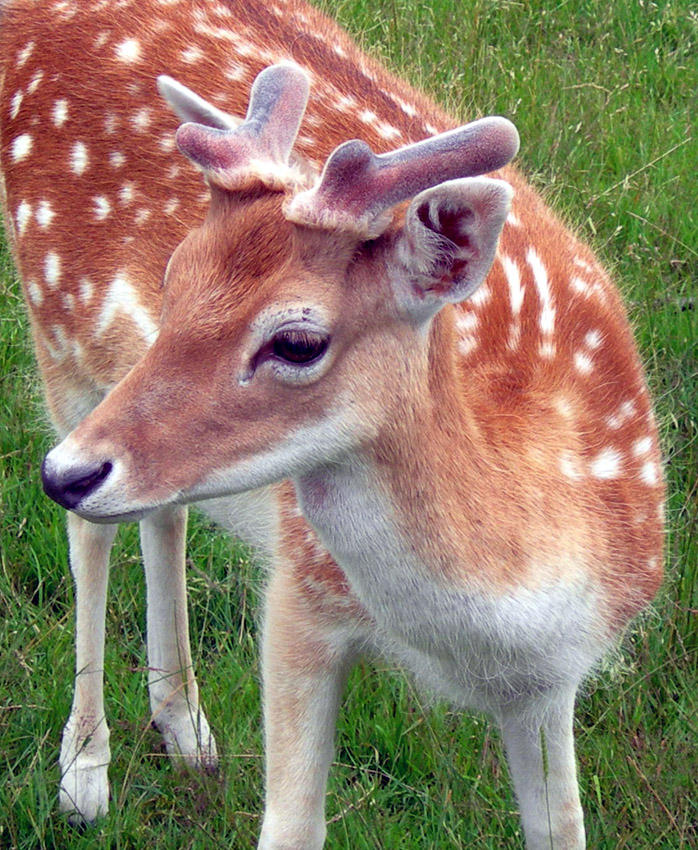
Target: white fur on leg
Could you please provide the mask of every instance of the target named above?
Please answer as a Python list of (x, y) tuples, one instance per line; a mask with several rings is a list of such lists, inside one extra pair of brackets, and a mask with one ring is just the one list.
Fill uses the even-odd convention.
[(80, 716), (74, 710), (64, 728), (60, 757), (61, 779), (59, 794), (59, 809), (68, 814), (72, 822), (84, 821), (91, 822), (107, 814), (109, 794), (108, 775), (108, 766), (110, 761), (109, 732), (104, 717), (97, 719)]
[(92, 821), (107, 813), (109, 792), (107, 772), (110, 759), (109, 731), (105, 720), (103, 691), (104, 628), (109, 555), (117, 526), (92, 524), (73, 514), (68, 514), (68, 525), (71, 568), (74, 576), (76, 596), (76, 678), (72, 711), (64, 729), (60, 756), (61, 776), (59, 808), (70, 815), (72, 821)]
[(189, 635), (186, 592), (185, 551), (187, 516), (187, 507), (168, 507), (143, 519), (140, 528), (147, 587), (147, 631), (150, 697), (153, 720), (163, 735), (168, 752), (185, 766), (208, 771), (217, 767), (217, 748), (207, 720), (199, 706), (198, 686), (193, 671)]
[(267, 594), (262, 657), (264, 701), (266, 772), (265, 816), (257, 850), (322, 850), (326, 832), (324, 812), (327, 777), (333, 754), (335, 723), (343, 686), (354, 653), (350, 636), (338, 624), (329, 629), (299, 597), (297, 587), (283, 576), (280, 569), (273, 573)]
[(579, 797), (573, 735), (573, 717), (575, 688), (549, 696), (544, 704), (535, 706), (519, 705), (502, 712), (501, 725), (508, 762), (520, 810), (528, 850), (584, 850), (586, 845), (582, 811)]

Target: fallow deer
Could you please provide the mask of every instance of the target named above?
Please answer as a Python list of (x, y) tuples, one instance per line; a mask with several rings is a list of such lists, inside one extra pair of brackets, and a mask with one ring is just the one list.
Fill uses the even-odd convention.
[[(46, 458), (42, 472), (46, 492), (68, 509), (71, 561), (77, 587), (76, 692), (62, 747), (61, 808), (90, 821), (107, 810), (108, 734), (101, 695), (108, 552), (118, 521), (140, 520), (148, 590), (148, 650), (152, 709), (171, 752), (204, 769), (216, 763), (215, 745), (200, 707), (188, 646), (184, 578), (185, 505), (195, 501), (270, 552), (262, 653), (266, 739), (266, 807), (259, 847), (319, 849), (325, 840), (324, 795), (342, 683), (358, 654), (379, 652), (396, 659), (430, 689), (460, 705), (488, 712), (500, 726), (529, 848), (581, 848), (585, 843), (571, 731), (577, 686), (634, 614), (652, 598), (661, 579), (664, 490), (656, 429), (641, 367), (619, 294), (591, 252), (561, 224), (508, 162), (518, 149), (517, 131), (504, 119), (485, 119), (464, 128), (362, 54), (334, 24), (300, 1), (14, 2), (5, 6), (0, 33), (3, 196), (10, 242), (24, 287), (49, 408), (62, 441)], [(154, 91), (158, 75), (162, 93), (182, 121), (176, 144), (205, 177), (207, 188), (175, 148), (175, 124)]]

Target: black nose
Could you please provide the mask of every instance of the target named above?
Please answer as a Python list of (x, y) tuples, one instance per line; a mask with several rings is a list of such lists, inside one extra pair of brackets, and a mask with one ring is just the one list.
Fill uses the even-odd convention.
[(112, 469), (112, 463), (108, 461), (91, 467), (78, 467), (62, 471), (52, 469), (47, 456), (42, 463), (41, 472), (43, 487), (46, 494), (57, 503), (70, 510), (74, 510), (84, 498), (95, 491), (109, 475)]

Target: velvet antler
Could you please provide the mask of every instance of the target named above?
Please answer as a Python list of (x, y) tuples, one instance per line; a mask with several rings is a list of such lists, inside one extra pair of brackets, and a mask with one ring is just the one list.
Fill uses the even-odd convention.
[(295, 196), (286, 206), (286, 217), (295, 222), (323, 228), (349, 230), (367, 238), (374, 238), (383, 231), (390, 219), (388, 212), (394, 206), (426, 189), (452, 179), (480, 175), (501, 168), (513, 158), (518, 150), (519, 136), (513, 124), (502, 117), (488, 117), (387, 154), (375, 155), (365, 142), (354, 140), (340, 145), (330, 156), (316, 186)]

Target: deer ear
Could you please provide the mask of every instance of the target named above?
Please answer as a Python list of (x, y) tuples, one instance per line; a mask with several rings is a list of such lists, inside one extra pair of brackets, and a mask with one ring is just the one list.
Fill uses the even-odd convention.
[(395, 248), (395, 263), (396, 289), (400, 307), (418, 319), (428, 319), (446, 303), (460, 302), (468, 298), (485, 278), (494, 260), (499, 236), (510, 206), (513, 190), (509, 184), (501, 180), (486, 178), (467, 178), (447, 182), (421, 193), (414, 198), (408, 209), (404, 226)]

